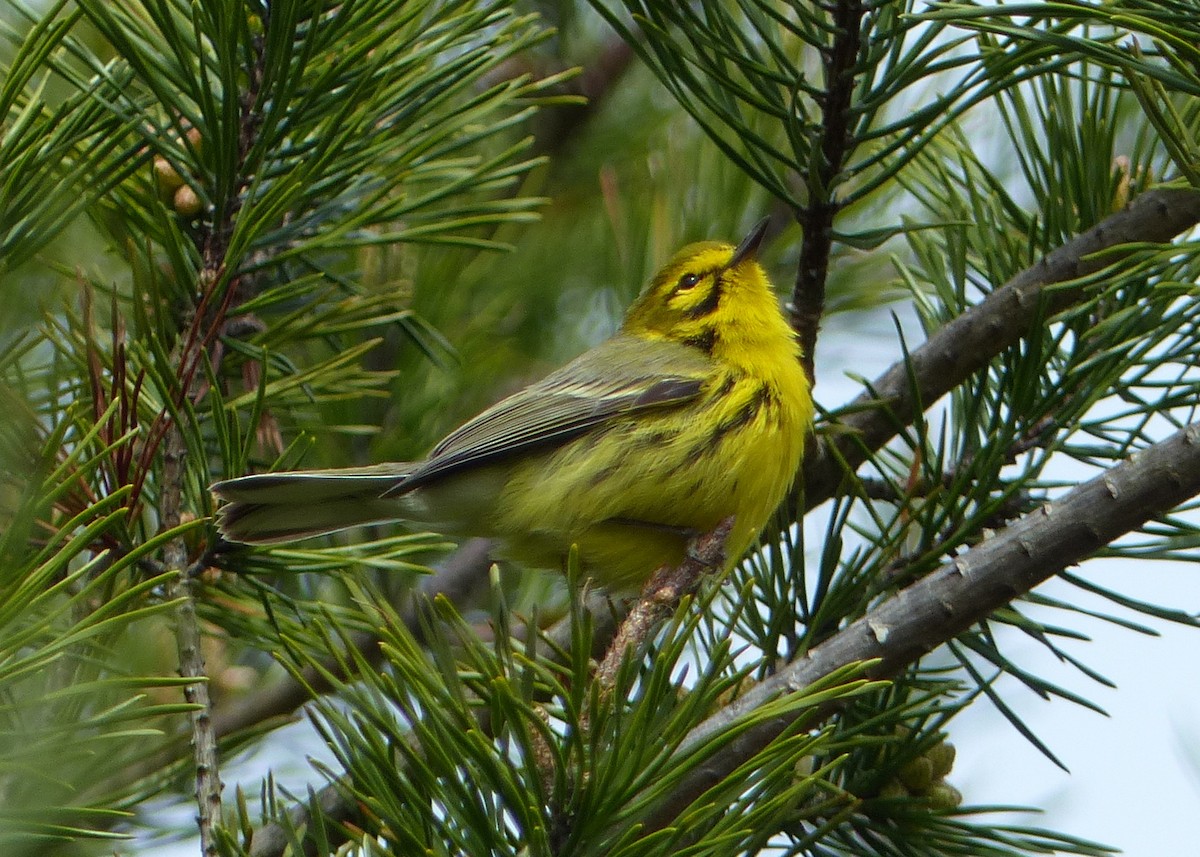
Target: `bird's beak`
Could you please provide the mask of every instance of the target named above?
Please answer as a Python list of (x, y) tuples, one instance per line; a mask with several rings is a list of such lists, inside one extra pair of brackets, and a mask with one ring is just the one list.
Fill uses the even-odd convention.
[(757, 224), (735, 249), (726, 269), (734, 268), (744, 261), (755, 258), (764, 237), (770, 218), (764, 218)]

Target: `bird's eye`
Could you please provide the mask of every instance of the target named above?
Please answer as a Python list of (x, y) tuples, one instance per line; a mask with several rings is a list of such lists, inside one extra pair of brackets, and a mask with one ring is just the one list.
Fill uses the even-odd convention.
[(693, 273), (686, 273), (679, 280), (676, 287), (676, 291), (682, 291), (690, 289), (696, 286), (700, 281), (700, 276)]

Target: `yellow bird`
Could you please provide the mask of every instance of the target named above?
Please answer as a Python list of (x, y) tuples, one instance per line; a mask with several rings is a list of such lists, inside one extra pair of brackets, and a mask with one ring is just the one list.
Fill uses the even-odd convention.
[(400, 520), (456, 537), (481, 536), (499, 540), (499, 555), (539, 567), (561, 568), (570, 546), (577, 543), (584, 571), (600, 584), (619, 591), (642, 585), (659, 565), (682, 561), (688, 539), (732, 516), (735, 520), (725, 548), (732, 564), (748, 549), (794, 481), (814, 414), (809, 383), (799, 363), (799, 347), (756, 255), (765, 230), (764, 220), (738, 246), (704, 241), (681, 249), (633, 302), (619, 332), (552, 374), (482, 412), (443, 439), (423, 461), (353, 468), (252, 475), (216, 483), (211, 490), (229, 503), (220, 511), (219, 528), (228, 540), (251, 543), (285, 542), (363, 525)]

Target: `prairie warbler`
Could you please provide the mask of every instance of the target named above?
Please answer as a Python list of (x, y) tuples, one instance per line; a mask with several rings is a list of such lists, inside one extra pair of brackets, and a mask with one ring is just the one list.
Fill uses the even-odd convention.
[(453, 536), (486, 536), (500, 541), (499, 555), (550, 568), (560, 566), (572, 543), (578, 545), (584, 570), (600, 584), (621, 590), (643, 583), (657, 566), (682, 560), (688, 538), (735, 516), (726, 547), (731, 562), (747, 549), (792, 484), (814, 413), (807, 379), (800, 368), (798, 346), (755, 254), (763, 237), (765, 220), (739, 246), (705, 241), (683, 248), (655, 277), (630, 308), (620, 331), (551, 375), (487, 409), (443, 439), (423, 461), (343, 469), (253, 475), (217, 483), (212, 490), (225, 501), (218, 526), (229, 540), (252, 543), (283, 542), (361, 525), (401, 520)]

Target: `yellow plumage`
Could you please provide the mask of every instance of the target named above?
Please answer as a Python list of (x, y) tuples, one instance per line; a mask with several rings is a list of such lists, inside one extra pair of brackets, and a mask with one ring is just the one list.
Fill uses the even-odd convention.
[(216, 484), (213, 492), (227, 500), (219, 526), (230, 540), (263, 543), (285, 541), (358, 525), (401, 519), (450, 535), (498, 538), (502, 555), (542, 567), (560, 567), (571, 544), (578, 544), (584, 569), (602, 585), (622, 589), (642, 583), (658, 565), (681, 561), (688, 538), (735, 516), (726, 551), (732, 562), (748, 548), (793, 483), (813, 414), (808, 382), (800, 367), (798, 347), (763, 270), (753, 257), (762, 236), (761, 224), (740, 246), (705, 241), (682, 249), (656, 276), (631, 307), (620, 332), (547, 377), (485, 411), (445, 438), (423, 462), (243, 477)]

